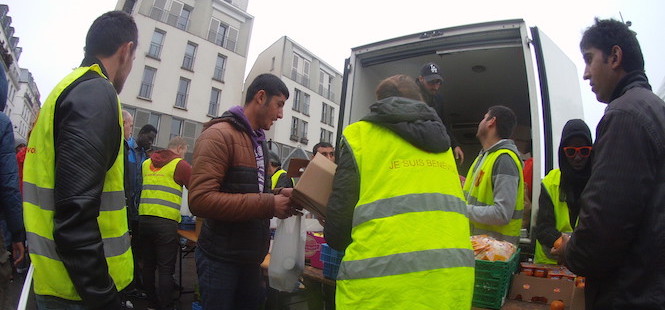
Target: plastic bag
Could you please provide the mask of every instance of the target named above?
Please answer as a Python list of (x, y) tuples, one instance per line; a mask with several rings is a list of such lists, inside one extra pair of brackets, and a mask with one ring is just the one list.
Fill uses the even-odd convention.
[(299, 215), (282, 220), (277, 220), (277, 226), (271, 252), (270, 262), (268, 270), (269, 280), (270, 287), (280, 291), (292, 292), (299, 286), (299, 278), (304, 268), (305, 232), (302, 222), (302, 217)]

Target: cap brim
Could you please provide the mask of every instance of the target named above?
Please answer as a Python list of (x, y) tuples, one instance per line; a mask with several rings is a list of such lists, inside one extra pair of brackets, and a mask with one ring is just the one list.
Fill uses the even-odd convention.
[(436, 80), (443, 80), (442, 76), (438, 74), (433, 74), (431, 75), (425, 76), (424, 78), (426, 82), (430, 82)]

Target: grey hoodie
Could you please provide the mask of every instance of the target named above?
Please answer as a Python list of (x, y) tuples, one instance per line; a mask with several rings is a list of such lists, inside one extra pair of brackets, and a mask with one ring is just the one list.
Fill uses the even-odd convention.
[[(498, 226), (507, 225), (514, 216), (517, 193), (520, 180), (519, 170), (512, 158), (506, 154), (502, 154), (497, 159), (492, 168), (492, 180), (494, 199), (494, 204), (489, 206), (481, 205), (476, 205), (477, 201), (469, 201), (469, 197), (467, 197), (468, 204), (467, 209), (470, 221), (490, 225), (494, 225)], [(519, 155), (517, 148), (513, 141), (509, 139), (504, 139), (499, 141), (486, 151), (482, 150), (478, 156), (483, 156), (501, 149), (508, 149)], [(478, 160), (476, 166), (472, 168), (474, 172), (483, 160)], [(519, 214), (520, 219), (522, 214)]]

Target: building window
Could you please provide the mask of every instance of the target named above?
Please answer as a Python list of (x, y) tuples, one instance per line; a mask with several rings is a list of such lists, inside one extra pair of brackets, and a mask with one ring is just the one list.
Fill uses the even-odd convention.
[(176, 97), (175, 106), (175, 107), (179, 108), (186, 109), (186, 105), (188, 94), (189, 88), (191, 81), (191, 80), (181, 77), (179, 81), (178, 89)]
[(221, 90), (220, 90), (216, 88), (212, 88), (211, 92), (209, 105), (208, 116), (216, 117), (218, 113), (220, 94), (221, 96)]
[(162, 50), (165, 33), (164, 31), (157, 29), (155, 29), (153, 33), (152, 39), (149, 48), (147, 55), (149, 57), (151, 57), (156, 59), (160, 59), (161, 50)]
[(190, 8), (186, 6), (181, 10), (176, 27), (177, 28), (182, 30), (186, 30), (188, 29), (189, 21), (191, 13), (191, 8)]
[(323, 142), (327, 142), (331, 143), (332, 141), (332, 132), (325, 129), (321, 129), (320, 141)]
[(123, 6), (123, 11), (131, 15), (132, 12), (136, 2), (136, 0), (126, 0)]
[(220, 81), (223, 81), (224, 73), (225, 71), (226, 57), (218, 53), (213, 75), (213, 79)]
[(191, 42), (188, 42), (186, 47), (182, 65), (182, 68), (188, 70), (192, 71), (193, 69), (194, 60), (196, 55), (197, 45)]
[(310, 61), (295, 53), (293, 56), (291, 79), (304, 86), (309, 87), (310, 81), (309, 79)]
[(236, 29), (227, 25), (216, 19), (212, 19), (210, 24), (208, 36), (208, 41), (212, 42), (217, 45), (221, 46), (227, 49), (235, 52), (237, 44), (239, 31)]
[(323, 103), (322, 109), (321, 122), (328, 125), (333, 126), (334, 126), (334, 107), (331, 106), (325, 103)]
[(177, 136), (181, 136), (181, 132), (182, 128), (183, 120), (177, 118), (173, 118), (171, 122), (171, 129), (170, 131), (169, 142), (173, 137)]
[(332, 91), (331, 92), (332, 88), (333, 76), (322, 70), (321, 69), (319, 76), (319, 94), (326, 98), (330, 100), (333, 100), (334, 95)]
[(143, 98), (150, 99), (154, 83), (154, 79), (156, 74), (156, 69), (151, 67), (145, 66), (141, 84), (139, 93), (139, 97)]
[(309, 116), (309, 108), (310, 98), (309, 94), (305, 93), (302, 91), (296, 88), (294, 94), (293, 105), (292, 109), (296, 111), (300, 112), (305, 115)]
[[(147, 124), (153, 125), (157, 130), (159, 136), (160, 115), (153, 113), (149, 111), (137, 109), (132, 113), (134, 110), (131, 108), (126, 108), (129, 113), (134, 115), (134, 125), (133, 136), (138, 138), (138, 134), (141, 128)], [(157, 138), (154, 140), (157, 141)]]
[(307, 122), (296, 117), (292, 117), (292, 124), (291, 131), (290, 140), (294, 141), (298, 141), (302, 143), (307, 144), (308, 142), (307, 136), (307, 132), (308, 122)]

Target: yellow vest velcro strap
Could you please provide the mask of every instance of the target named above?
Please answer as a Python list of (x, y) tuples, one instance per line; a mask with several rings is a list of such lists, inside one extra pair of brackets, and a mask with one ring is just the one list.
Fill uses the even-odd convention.
[[(27, 242), (30, 248), (30, 253), (47, 257), (58, 261), (62, 261), (57, 253), (55, 241), (38, 235), (31, 232), (26, 232), (26, 236)], [(102, 239), (104, 249), (105, 257), (112, 257), (122, 255), (130, 249), (130, 238), (128, 233), (126, 233), (120, 237), (106, 238)]]
[(160, 185), (155, 185), (149, 184), (151, 185), (143, 185), (143, 190), (155, 190), (167, 192), (173, 194), (180, 196), (182, 196), (182, 190), (179, 190), (171, 187)]
[[(54, 196), (54, 189), (39, 187), (32, 183), (24, 182), (23, 187), (23, 198), (25, 202), (38, 206), (43, 210), (50, 211), (55, 211)], [(125, 206), (125, 196), (123, 191), (112, 191), (108, 192), (103, 192), (101, 196), (100, 205), (100, 211), (117, 211), (122, 210)]]
[(473, 231), (473, 234), (478, 235), (486, 234), (502, 240), (510, 242), (514, 244), (518, 244), (520, 237), (518, 236), (510, 236), (499, 233), (499, 232), (487, 230), (475, 227)]
[(489, 206), (490, 204), (485, 203), (478, 200), (478, 198), (477, 198), (472, 195), (468, 195), (468, 203), (469, 205), (482, 206)]
[(155, 198), (141, 198), (140, 203), (143, 204), (155, 204), (171, 208), (178, 210), (180, 210), (181, 205), (173, 202), (161, 199)]
[(368, 221), (406, 213), (417, 212), (435, 211), (456, 212), (468, 217), (467, 213), (466, 204), (461, 198), (451, 195), (436, 193), (425, 193), (421, 194), (412, 194), (382, 199), (356, 207), (353, 217), (353, 227), (356, 227)]
[(475, 261), (472, 249), (449, 248), (444, 249), (433, 249), (421, 251), (401, 253), (352, 261), (342, 261), (337, 279), (343, 280), (382, 277), (431, 270), (446, 268), (467, 267), (475, 267)]

